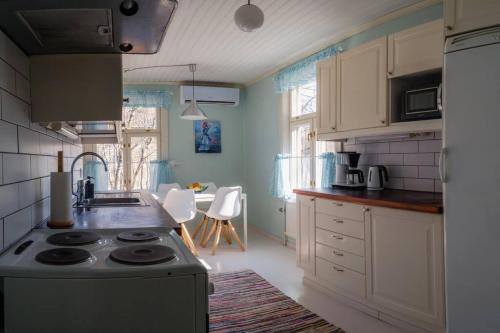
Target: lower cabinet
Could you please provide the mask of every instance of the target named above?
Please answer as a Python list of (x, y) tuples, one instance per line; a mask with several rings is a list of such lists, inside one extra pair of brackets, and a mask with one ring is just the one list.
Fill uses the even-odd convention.
[(368, 297), (369, 301), (408, 317), (417, 319), (431, 324), (442, 325), (444, 320), (444, 292), (443, 227), (441, 215), (419, 213), (375, 207), (371, 209), (369, 225), (371, 229), (370, 249), (370, 267), (368, 285)]
[(444, 328), (444, 261), (443, 226), (442, 215), (360, 205), (303, 196), (298, 196), (298, 212), (297, 265), (305, 270), (305, 280), (308, 284), (315, 285), (333, 296), (341, 294), (352, 305), (360, 304), (359, 309), (405, 327), (417, 327), (434, 332), (442, 332)]
[(297, 228), (296, 253), (297, 265), (305, 271), (314, 275), (315, 265), (315, 245), (314, 241), (315, 237), (315, 198), (307, 196), (298, 196), (297, 203), (297, 214), (299, 221)]

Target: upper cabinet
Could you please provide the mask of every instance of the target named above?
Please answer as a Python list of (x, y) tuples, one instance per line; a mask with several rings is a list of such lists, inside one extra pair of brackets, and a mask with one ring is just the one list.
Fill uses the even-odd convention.
[(443, 67), (443, 51), (444, 43), (443, 20), (437, 20), (392, 34), (388, 36), (388, 77), (391, 78), (439, 68)]
[(340, 54), (337, 64), (337, 80), (338, 84), (337, 93), (337, 122), (340, 131), (386, 126), (388, 110), (387, 107), (387, 37), (382, 37)]
[(500, 24), (500, 4), (498, 0), (445, 0), (445, 21), (444, 23), (447, 36), (466, 32)]
[(109, 121), (122, 120), (122, 102), (123, 98), (122, 85), (122, 60), (121, 55), (109, 54), (72, 54), (68, 55), (46, 55), (34, 56), (30, 57), (31, 69), (32, 122), (71, 121)]
[(337, 122), (337, 114), (336, 109), (337, 105), (336, 101), (337, 85), (336, 65), (337, 57), (332, 57), (332, 58), (321, 61), (317, 64), (317, 112), (318, 113), (317, 120), (317, 131), (319, 134), (332, 132), (336, 130)]

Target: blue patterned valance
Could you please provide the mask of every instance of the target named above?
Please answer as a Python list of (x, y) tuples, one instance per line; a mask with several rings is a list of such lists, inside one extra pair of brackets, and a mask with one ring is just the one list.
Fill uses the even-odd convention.
[(273, 80), (276, 93), (283, 93), (292, 89), (296, 88), (301, 85), (307, 84), (316, 79), (316, 64), (320, 61), (329, 58), (342, 51), (342, 48), (338, 46), (331, 46), (304, 59), (281, 70), (274, 75)]
[(171, 93), (165, 90), (161, 91), (146, 90), (130, 89), (125, 88), (123, 95), (124, 99), (127, 99), (123, 103), (123, 107), (162, 107), (166, 108), (170, 105), (171, 99)]

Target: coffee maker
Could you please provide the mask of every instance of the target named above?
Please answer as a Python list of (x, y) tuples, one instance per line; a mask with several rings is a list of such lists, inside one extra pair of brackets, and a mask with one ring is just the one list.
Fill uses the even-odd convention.
[(336, 170), (335, 181), (332, 185), (336, 187), (341, 187), (354, 189), (357, 188), (363, 188), (366, 186), (363, 171), (358, 168), (358, 164), (360, 156), (360, 153), (354, 152), (338, 152), (336, 155)]

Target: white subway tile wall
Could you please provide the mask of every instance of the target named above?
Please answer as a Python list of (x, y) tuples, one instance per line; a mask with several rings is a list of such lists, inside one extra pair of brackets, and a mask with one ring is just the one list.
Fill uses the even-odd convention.
[[(81, 144), (46, 129), (30, 121), (30, 109), (29, 59), (0, 31), (0, 250), (15, 242), (34, 227), (48, 218), (50, 213), (50, 172), (57, 171), (57, 151), (64, 150), (66, 163), (83, 151)], [(77, 164), (77, 175), (81, 173), (82, 162)]]
[(349, 151), (356, 151), (362, 154), (359, 163), (359, 167), (367, 174), (369, 166), (374, 165), (384, 165), (388, 168), (389, 181), (385, 186), (386, 188), (435, 192), (442, 192), (442, 185), (439, 175), (439, 156), (442, 144), (440, 131), (420, 136), (404, 139), (395, 139), (390, 137), (367, 143), (363, 140), (349, 139), (344, 146), (344, 150)]

